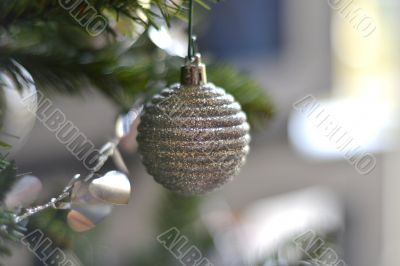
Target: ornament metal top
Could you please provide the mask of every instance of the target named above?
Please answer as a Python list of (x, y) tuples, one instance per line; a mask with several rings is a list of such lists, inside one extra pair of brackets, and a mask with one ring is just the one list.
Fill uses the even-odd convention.
[(144, 107), (138, 131), (139, 150), (142, 156), (142, 160), (147, 170), (155, 179), (159, 183), (172, 191), (187, 195), (197, 195), (213, 191), (229, 181), (237, 174), (244, 163), (249, 150), (250, 134), (246, 116), (238, 102), (221, 88), (207, 82), (205, 65), (201, 63), (200, 53), (187, 58), (181, 72), (181, 83), (164, 89), (152, 98)]

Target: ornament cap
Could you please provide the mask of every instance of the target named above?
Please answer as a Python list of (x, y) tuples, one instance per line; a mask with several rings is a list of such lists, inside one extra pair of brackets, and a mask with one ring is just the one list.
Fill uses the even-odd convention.
[(207, 84), (206, 68), (205, 66), (201, 61), (201, 56), (198, 52), (193, 58), (186, 57), (185, 65), (181, 68), (181, 84), (184, 85), (188, 86), (193, 85), (202, 85)]

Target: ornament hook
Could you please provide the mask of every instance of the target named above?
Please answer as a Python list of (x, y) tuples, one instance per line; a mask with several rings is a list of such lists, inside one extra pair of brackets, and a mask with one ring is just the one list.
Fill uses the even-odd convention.
[(188, 57), (186, 59), (185, 64), (181, 69), (181, 84), (187, 86), (195, 86), (207, 84), (206, 68), (205, 66), (201, 61), (201, 56), (198, 52), (194, 57), (193, 59), (192, 59)]

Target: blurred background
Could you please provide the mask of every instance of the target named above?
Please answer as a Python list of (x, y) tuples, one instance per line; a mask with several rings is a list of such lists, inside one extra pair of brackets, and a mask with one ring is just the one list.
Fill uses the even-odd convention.
[[(274, 117), (268, 125), (252, 133), (251, 152), (239, 176), (222, 190), (200, 198), (182, 198), (167, 192), (148, 175), (135, 152), (123, 151), (133, 182), (133, 195), (129, 205), (116, 208), (106, 220), (87, 233), (71, 233), (66, 250), (78, 265), (181, 265), (179, 261), (157, 241), (157, 237), (171, 227), (177, 227), (215, 266), (256, 265), (312, 265), (391, 266), (400, 264), (400, 210), (398, 206), (400, 183), (397, 175), (400, 159), (398, 148), (399, 94), (398, 14), (400, 2), (392, 0), (323, 1), (311, 0), (254, 0), (250, 1), (228, 0), (214, 6), (211, 11), (204, 11), (197, 17), (196, 28), (200, 50), (206, 58), (229, 63), (248, 74), (264, 88), (274, 104)], [(16, 157), (19, 171), (32, 173), (40, 178), (45, 186), (38, 201), (49, 198), (62, 188), (75, 173), (84, 172), (84, 168), (41, 123), (36, 123), (29, 140)], [(99, 147), (113, 135), (115, 117), (119, 110), (101, 94), (90, 90), (79, 97), (51, 95), (57, 107), (64, 111), (67, 117)], [(368, 174), (360, 174), (353, 163), (347, 159), (345, 153), (323, 136), (311, 118), (296, 109), (292, 105), (310, 94), (354, 139), (365, 153), (373, 153), (377, 163)], [(42, 265), (24, 246), (15, 246), (12, 257), (7, 259), (5, 265)], [(296, 241), (308, 232), (312, 232), (311, 243), (318, 238), (323, 239), (313, 247), (297, 245)], [(327, 263), (326, 249), (331, 247), (338, 257)], [(55, 214), (49, 214), (48, 223), (55, 219)], [(172, 37), (173, 41), (179, 43), (179, 37)], [(114, 167), (111, 161), (106, 167)]]

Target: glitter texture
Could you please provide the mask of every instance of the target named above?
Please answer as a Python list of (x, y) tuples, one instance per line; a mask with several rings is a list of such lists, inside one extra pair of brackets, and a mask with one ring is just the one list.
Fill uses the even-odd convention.
[(177, 84), (165, 89), (153, 97), (151, 101), (145, 105), (142, 115), (137, 139), (139, 144), (139, 150), (142, 156), (142, 160), (149, 174), (153, 176), (158, 183), (175, 192), (188, 195), (202, 194), (213, 191), (229, 181), (238, 173), (240, 168), (244, 163), (249, 150), (250, 135), (246, 115), (233, 97), (211, 83), (204, 85), (198, 85), (184, 86)]

